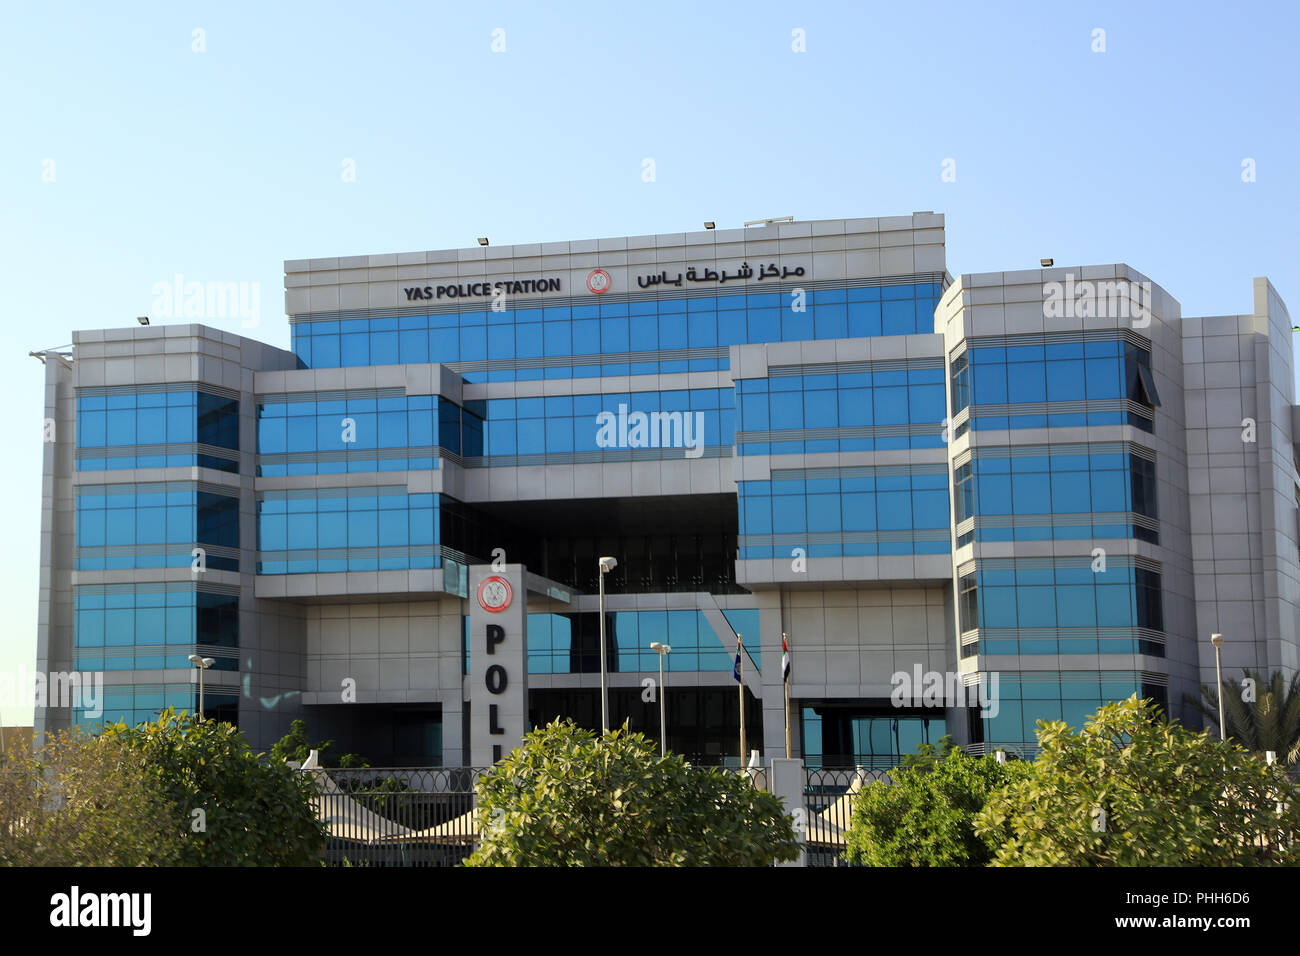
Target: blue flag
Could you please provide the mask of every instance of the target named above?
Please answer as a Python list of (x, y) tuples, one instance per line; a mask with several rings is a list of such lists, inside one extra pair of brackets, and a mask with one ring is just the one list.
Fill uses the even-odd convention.
[(737, 644), (737, 648), (733, 668), (733, 676), (737, 683), (741, 683), (742, 679), (740, 671), (741, 663), (741, 641), (738, 636)]

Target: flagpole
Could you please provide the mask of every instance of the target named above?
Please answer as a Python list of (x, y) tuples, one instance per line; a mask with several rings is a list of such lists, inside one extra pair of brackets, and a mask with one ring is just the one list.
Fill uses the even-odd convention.
[[(783, 673), (785, 720), (785, 758), (791, 758), (790, 707), (790, 694), (788, 673)], [(787, 633), (783, 632), (783, 655), (788, 655)]]
[(740, 679), (738, 684), (739, 702), (740, 730), (739, 744), (740, 748), (740, 765), (742, 769), (746, 767), (746, 751), (745, 714), (744, 685), (743, 680), (744, 675), (743, 652), (743, 643), (741, 634), (737, 632), (737, 646), (738, 672)]

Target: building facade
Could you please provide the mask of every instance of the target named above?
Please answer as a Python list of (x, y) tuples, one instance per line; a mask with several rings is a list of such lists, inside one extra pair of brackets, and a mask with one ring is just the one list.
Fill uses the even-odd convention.
[(1291, 319), (1268, 280), (1256, 279), (1248, 313), (1187, 319), (1172, 296), (1125, 264), (949, 276), (941, 214), (774, 224), (744, 229), (285, 262), (290, 352), (200, 324), (76, 333), (71, 354), (46, 353), (46, 444), (38, 671), (103, 672), (102, 708), (55, 701), (37, 710), (37, 731), (198, 705), (194, 653), (214, 659), (203, 678), (207, 713), (236, 721), (257, 747), (266, 749), (294, 720), (375, 764), (483, 764), (556, 715), (600, 727), (602, 630), (610, 721), (659, 735), (658, 642), (665, 645), (668, 745), (701, 761), (737, 761), (742, 693), (749, 746), (782, 757), (787, 743), (781, 637), (789, 636), (792, 750), (813, 765), (883, 765), (946, 733), (975, 750), (1033, 751), (1037, 719), (1080, 721), (1101, 703), (1137, 693), (1200, 725), (1185, 697), (1215, 679), (1210, 633), (1222, 632), (1225, 675), (1299, 667), (1300, 561)]

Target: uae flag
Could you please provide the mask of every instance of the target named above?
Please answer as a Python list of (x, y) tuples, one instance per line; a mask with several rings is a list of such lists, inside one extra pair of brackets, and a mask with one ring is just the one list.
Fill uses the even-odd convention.
[(790, 657), (786, 637), (783, 633), (782, 646), (783, 650), (782, 663), (782, 673), (784, 682), (788, 682), (790, 674)]

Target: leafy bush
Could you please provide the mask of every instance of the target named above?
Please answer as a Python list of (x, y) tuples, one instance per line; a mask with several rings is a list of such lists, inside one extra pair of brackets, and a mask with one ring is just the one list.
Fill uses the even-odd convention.
[(791, 820), (777, 797), (757, 789), (746, 776), (713, 768), (691, 768), (677, 753), (660, 758), (658, 744), (624, 727), (600, 738), (568, 721), (555, 721), (528, 734), (521, 745), (480, 779), (476, 787), (483, 838), (466, 865), (547, 866), (707, 866), (762, 865), (795, 859), (799, 851)]
[(850, 825), (846, 834), (846, 857), (850, 862), (873, 866), (987, 866), (1000, 844), (1000, 834), (976, 835), (975, 818), (992, 793), (1027, 774), (1027, 766), (1022, 762), (999, 763), (992, 757), (971, 757), (953, 745), (947, 737), (936, 747), (926, 744), (917, 755), (910, 755), (890, 774), (893, 782), (877, 781), (866, 785), (854, 801)]
[(252, 865), (320, 865), (325, 831), (309, 803), (314, 791), (311, 779), (280, 761), (259, 759), (233, 724), (197, 720), (194, 716), (168, 708), (156, 720), (131, 727), (121, 723), (104, 728), (103, 740), (123, 743), (143, 758), (147, 779), (167, 803), (171, 825), (183, 836), (173, 863), (181, 865), (229, 866)]
[(1040, 722), (1037, 733), (1041, 750), (1028, 775), (992, 797), (976, 821), (980, 836), (1004, 840), (993, 865), (1114, 866), (1211, 866), (1300, 863), (1300, 796), (1279, 767), (1271, 767), (1235, 745), (1166, 721), (1156, 704), (1134, 698), (1102, 706), (1078, 734), (1062, 722)]
[(10, 751), (0, 756), (0, 865), (27, 866), (146, 866), (170, 863), (179, 852), (182, 835), (173, 825), (169, 805), (151, 784), (143, 758), (120, 741), (97, 738), (76, 730), (49, 733), (40, 751)]

